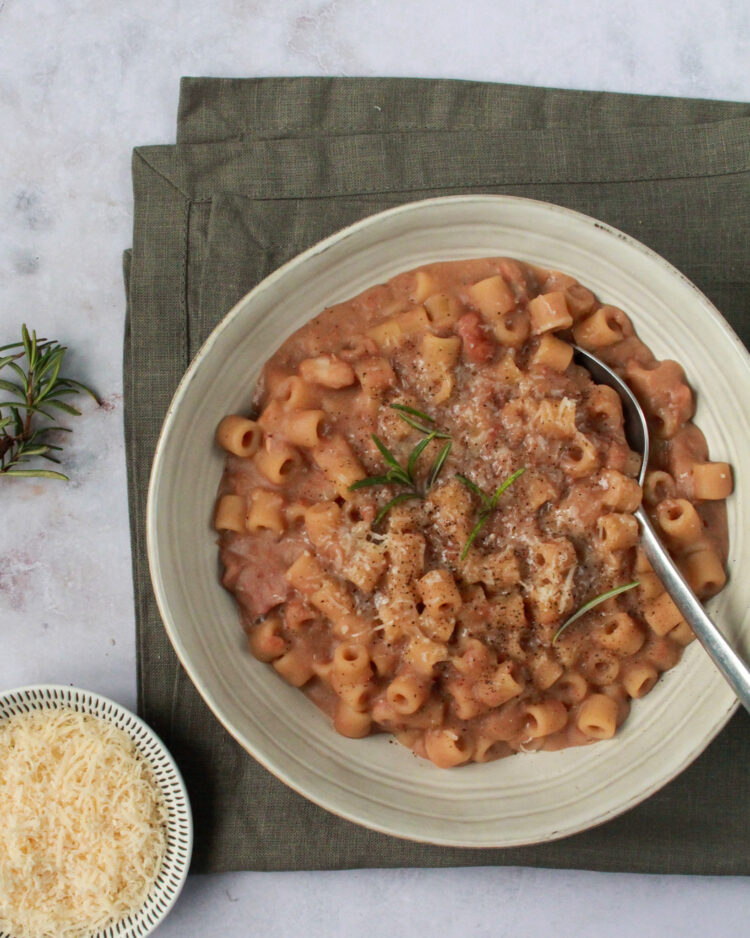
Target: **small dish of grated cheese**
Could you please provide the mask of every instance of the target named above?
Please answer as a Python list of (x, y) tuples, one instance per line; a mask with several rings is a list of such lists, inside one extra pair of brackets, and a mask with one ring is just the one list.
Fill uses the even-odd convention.
[[(92, 938), (106, 929), (109, 936), (148, 935), (174, 901), (160, 901), (139, 924), (137, 919), (155, 891), (162, 892), (164, 868), (169, 842), (170, 806), (163, 790), (161, 766), (158, 778), (133, 737), (151, 737), (150, 730), (126, 711), (120, 711), (132, 720), (127, 732), (110, 719), (67, 705), (43, 706), (2, 715), (4, 701), (0, 699), (0, 938)], [(182, 885), (190, 849), (181, 851), (184, 868), (177, 889)], [(103, 698), (72, 690), (96, 701)]]

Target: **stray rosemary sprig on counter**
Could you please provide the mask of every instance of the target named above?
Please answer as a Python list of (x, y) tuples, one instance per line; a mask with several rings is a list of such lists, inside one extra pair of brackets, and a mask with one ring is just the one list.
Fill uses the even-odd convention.
[(557, 631), (553, 637), (552, 641), (553, 645), (567, 627), (597, 606), (605, 601), (632, 589), (640, 585), (640, 580), (636, 580), (624, 585), (617, 587), (599, 595), (582, 606), (572, 615), (569, 617)]
[(467, 488), (480, 498), (482, 506), (477, 523), (470, 534), (461, 554), (460, 560), (464, 561), (472, 544), (497, 506), (498, 501), (501, 496), (525, 471), (525, 467), (520, 467), (500, 485), (490, 497), (485, 493), (472, 481), (462, 474), (456, 474), (456, 478)]
[[(70, 430), (55, 424), (56, 416), (49, 410), (57, 410), (77, 417), (81, 412), (61, 398), (86, 392), (99, 403), (93, 391), (82, 383), (59, 375), (66, 348), (53, 341), (37, 337), (35, 330), (30, 333), (24, 323), (21, 341), (0, 347), (0, 353), (17, 350), (0, 358), (0, 369), (7, 368), (14, 372), (19, 381), (0, 379), (0, 390), (10, 395), (11, 400), (0, 400), (0, 475), (68, 480), (61, 472), (25, 466), (32, 458), (39, 457), (54, 463), (60, 463), (53, 453), (63, 448), (45, 441), (48, 433)], [(39, 417), (45, 417), (54, 422), (42, 426), (38, 426)], [(3, 415), (3, 408), (7, 408), (9, 415)], [(20, 363), (26, 358), (25, 369)]]
[[(424, 413), (404, 405), (392, 404), (391, 408), (399, 412), (399, 416), (410, 426), (427, 435), (413, 449), (404, 468), (390, 450), (375, 434), (370, 435), (389, 468), (385, 474), (365, 478), (357, 481), (349, 486), (350, 491), (380, 485), (401, 485), (409, 489), (393, 498), (381, 508), (371, 525), (375, 527), (393, 507), (412, 499), (423, 499), (436, 482), (452, 448), (452, 442), (448, 434), (437, 429), (431, 429), (429, 425), (434, 425), (434, 420)], [(435, 439), (447, 439), (426, 476), (424, 491), (420, 491), (416, 479), (415, 472), (419, 458), (428, 445)]]

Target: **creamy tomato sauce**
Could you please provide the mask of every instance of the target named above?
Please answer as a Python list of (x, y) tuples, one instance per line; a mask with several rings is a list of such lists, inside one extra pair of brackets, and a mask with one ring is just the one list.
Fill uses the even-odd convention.
[[(631, 699), (648, 693), (693, 637), (638, 548), (638, 526), (632, 513), (643, 499), (690, 583), (702, 597), (722, 588), (727, 547), (725, 499), (732, 487), (730, 467), (709, 461), (704, 436), (692, 422), (694, 397), (677, 362), (659, 362), (637, 336), (625, 311), (601, 304), (589, 290), (564, 274), (502, 257), (426, 265), (326, 310), (291, 336), (265, 365), (252, 414), (226, 417), (216, 435), (228, 454), (216, 509), (224, 585), (236, 598), (251, 650), (330, 714), (338, 731), (353, 738), (384, 730), (441, 767), (494, 759), (522, 749), (554, 749), (611, 737), (628, 714)], [(637, 482), (639, 458), (626, 444), (620, 399), (572, 361), (572, 342), (587, 347), (625, 376), (647, 412), (655, 444), (643, 492)], [(611, 590), (630, 587), (567, 625), (578, 609)]]

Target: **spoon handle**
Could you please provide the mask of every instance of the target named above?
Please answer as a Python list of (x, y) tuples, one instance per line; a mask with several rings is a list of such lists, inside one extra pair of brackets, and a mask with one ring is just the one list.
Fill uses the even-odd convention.
[(634, 512), (642, 528), (641, 545), (647, 558), (680, 612), (746, 709), (750, 712), (750, 669), (727, 641), (708, 615), (661, 543), (645, 511), (640, 507)]

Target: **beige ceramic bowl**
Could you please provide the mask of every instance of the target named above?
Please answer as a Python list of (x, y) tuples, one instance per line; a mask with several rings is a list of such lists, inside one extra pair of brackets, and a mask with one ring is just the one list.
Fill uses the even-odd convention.
[[(247, 410), (260, 367), (286, 337), (319, 311), (397, 273), (431, 261), (504, 255), (569, 272), (605, 301), (625, 308), (656, 356), (680, 360), (698, 394), (697, 423), (706, 434), (713, 457), (740, 467), (750, 463), (750, 361), (747, 353), (720, 314), (686, 278), (645, 246), (600, 222), (550, 204), (503, 196), (458, 196), (410, 204), (370, 217), (314, 246), (271, 275), (236, 305), (207, 341), (183, 379), (167, 415), (154, 464), (148, 503), (148, 549), (154, 588), (166, 629), (184, 666), (217, 718), (254, 757), (295, 790), (335, 813), (381, 832), (438, 844), (480, 847), (527, 844), (563, 837), (610, 819), (650, 795), (682, 770), (707, 746), (736, 708), (736, 700), (697, 642), (690, 645), (679, 667), (665, 675), (651, 694), (637, 703), (615, 740), (555, 753), (523, 754), (489, 764), (442, 771), (381, 735), (358, 741), (340, 737), (314, 704), (246, 652), (233, 600), (220, 586), (211, 516), (224, 458), (213, 442), (214, 430), (224, 414)], [(738, 642), (750, 633), (750, 578), (737, 575), (709, 608), (727, 635)], [(738, 471), (739, 491), (729, 500), (730, 572), (750, 567), (748, 496)]]

